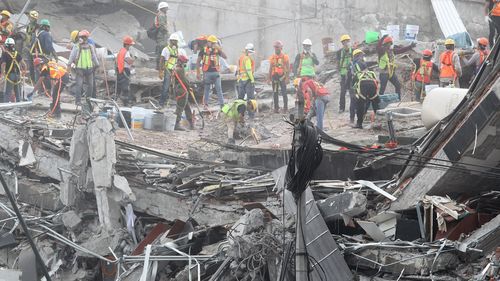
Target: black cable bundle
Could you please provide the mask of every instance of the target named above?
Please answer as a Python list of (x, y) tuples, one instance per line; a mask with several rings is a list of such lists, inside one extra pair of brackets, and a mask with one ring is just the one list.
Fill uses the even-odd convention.
[[(323, 155), (323, 150), (321, 146), (321, 138), (315, 127), (305, 121), (302, 121), (295, 124), (295, 128), (293, 138), (292, 150), (288, 164), (286, 176), (286, 183), (287, 189), (293, 193), (295, 200), (298, 200), (307, 187), (312, 178), (314, 172), (321, 163)], [(299, 132), (300, 136), (297, 143), (296, 136), (297, 131)]]

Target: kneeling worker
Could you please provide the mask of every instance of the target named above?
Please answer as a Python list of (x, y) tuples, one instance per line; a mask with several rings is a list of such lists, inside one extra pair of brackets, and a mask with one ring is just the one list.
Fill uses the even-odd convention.
[(250, 100), (246, 101), (241, 99), (237, 99), (231, 103), (225, 104), (222, 108), (222, 112), (224, 113), (227, 126), (228, 130), (228, 144), (235, 144), (234, 135), (234, 131), (238, 123), (244, 124), (244, 115), (248, 108), (248, 112), (255, 112), (257, 108), (257, 104), (256, 100)]
[(69, 81), (69, 75), (66, 68), (58, 64), (54, 61), (45, 61), (45, 59), (39, 58), (35, 58), (33, 63), (35, 67), (39, 72), (40, 74), (39, 78), (34, 87), (33, 92), (29, 94), (28, 99), (31, 99), (32, 95), (40, 88), (43, 81), (49, 78), (51, 82), (52, 96), (52, 100), (50, 114), (56, 118), (60, 118), (61, 116), (60, 99), (62, 91)]
[(307, 114), (307, 118), (310, 119), (316, 115), (317, 124), (316, 125), (319, 129), (323, 130), (323, 124), (324, 116), (327, 104), (329, 101), (329, 93), (326, 87), (321, 84), (312, 78), (306, 77), (302, 78), (301, 89), (303, 93), (305, 99), (308, 99), (308, 94), (311, 99), (312, 103), (312, 110)]

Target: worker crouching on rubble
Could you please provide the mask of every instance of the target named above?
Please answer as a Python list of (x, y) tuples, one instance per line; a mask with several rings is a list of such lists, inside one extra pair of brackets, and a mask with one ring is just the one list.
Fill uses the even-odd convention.
[(362, 129), (364, 117), (370, 105), (371, 104), (375, 114), (378, 109), (379, 100), (378, 89), (378, 83), (375, 72), (368, 69), (364, 57), (364, 52), (358, 49), (353, 51), (353, 61), (351, 66), (351, 70), (353, 79), (353, 88), (356, 93), (356, 106), (357, 122), (354, 128)]
[(439, 69), (436, 64), (431, 61), (433, 54), (431, 50), (427, 49), (422, 52), (422, 59), (414, 59), (413, 62), (415, 65), (415, 71), (412, 77), (414, 80), (414, 92), (416, 101), (421, 102), (426, 95), (425, 86), (430, 84), (434, 72), (435, 73), (439, 73)]
[(459, 88), (459, 79), (462, 75), (462, 70), (459, 55), (455, 51), (455, 41), (452, 39), (446, 39), (444, 44), (445, 44), (446, 51), (441, 54), (440, 59), (441, 66), (440, 67), (440, 87), (445, 87), (449, 86)]
[(135, 43), (132, 37), (126, 35), (123, 39), (123, 46), (118, 53), (116, 59), (117, 84), (116, 93), (116, 97), (121, 99), (124, 105), (124, 106), (128, 106), (131, 101), (133, 102), (136, 100), (131, 100), (130, 93), (130, 82), (131, 70), (133, 66), (134, 60), (131, 55), (129, 50)]
[(190, 85), (186, 77), (185, 72), (186, 63), (188, 62), (188, 58), (184, 55), (179, 55), (176, 66), (173, 71), (174, 83), (173, 87), (175, 92), (176, 104), (176, 120), (174, 130), (184, 131), (180, 124), (183, 111), (185, 114), (186, 118), (189, 123), (189, 127), (192, 131), (194, 129), (193, 116), (191, 108), (189, 102), (189, 98), (193, 90)]
[(4, 94), (3, 101), (5, 103), (12, 101), (12, 92), (16, 93), (15, 94), (15, 102), (21, 102), (21, 95), (22, 72), (25, 71), (26, 67), (22, 59), (21, 53), (15, 49), (15, 43), (14, 39), (10, 37), (5, 40), (5, 46), (4, 50), (0, 59), (1, 71), (5, 78)]
[(238, 123), (244, 124), (244, 117), (247, 110), (250, 112), (255, 112), (257, 108), (257, 104), (256, 100), (250, 100), (246, 101), (244, 100), (238, 99), (230, 103), (224, 105), (221, 110), (225, 116), (225, 120), (227, 125), (228, 139), (228, 144), (235, 144), (234, 132)]
[(307, 77), (303, 77), (301, 84), (301, 90), (304, 96), (309, 96), (312, 104), (312, 108), (307, 115), (307, 119), (311, 119), (312, 117), (316, 117), (317, 122), (316, 126), (323, 131), (323, 123), (326, 107), (330, 99), (329, 93), (326, 87), (325, 87), (314, 79)]
[(39, 58), (35, 58), (34, 65), (37, 70), (40, 74), (39, 78), (34, 87), (33, 92), (28, 95), (28, 99), (31, 99), (33, 95), (41, 86), (43, 81), (49, 78), (51, 82), (52, 96), (52, 101), (50, 109), (50, 113), (53, 117), (57, 118), (61, 118), (61, 110), (60, 106), (61, 94), (65, 87), (69, 81), (69, 75), (66, 68), (60, 65), (54, 61), (46, 61), (46, 59)]

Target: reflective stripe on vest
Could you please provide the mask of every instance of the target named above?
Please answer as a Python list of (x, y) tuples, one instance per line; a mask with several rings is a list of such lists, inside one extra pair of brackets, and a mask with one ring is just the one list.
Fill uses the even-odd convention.
[(355, 74), (357, 78), (357, 81), (354, 87), (356, 90), (356, 95), (358, 98), (366, 100), (367, 98), (366, 96), (362, 95), (360, 87), (361, 81), (371, 81), (375, 84), (376, 88), (376, 94), (368, 99), (372, 100), (379, 96), (378, 95), (378, 80), (377, 80), (375, 72), (366, 69), (362, 71), (358, 64), (356, 63), (354, 64)]
[(299, 76), (306, 76), (311, 77), (315, 76), (315, 72), (313, 59), (311, 56), (305, 57), (304, 54), (301, 54), (301, 60), (299, 72)]
[[(42, 50), (39, 38), (39, 36), (45, 31), (43, 30), (39, 31), (35, 34), (35, 41), (32, 46), (30, 50), (31, 53), (33, 54), (40, 55), (44, 55), (43, 50)], [(37, 57), (36, 55), (35, 57)]]
[(80, 49), (79, 56), (76, 66), (76, 68), (81, 69), (89, 69), (93, 68), (92, 55), (90, 46), (85, 47), (87, 48), (82, 48), (82, 46), (79, 46)]
[(388, 69), (389, 76), (390, 76), (391, 78), (394, 73), (395, 68), (396, 64), (395, 65), (395, 60), (394, 56), (389, 56), (388, 52), (385, 52), (384, 55), (379, 58), (379, 67), (381, 70)]
[(251, 70), (249, 70), (253, 73), (255, 69), (255, 66), (254, 61), (252, 58), (245, 54), (243, 54), (240, 56), (239, 63), (239, 75), (238, 80), (245, 81), (247, 81), (249, 78), (248, 71), (246, 64), (247, 60), (250, 60), (251, 64)]
[(168, 45), (167, 47), (169, 51), (170, 54), (168, 59), (165, 63), (165, 68), (168, 70), (172, 70), (175, 66), (177, 62), (178, 56), (178, 50), (177, 48), (173, 48)]
[(453, 64), (453, 58), (454, 52), (450, 50), (448, 50), (441, 54), (440, 58), (441, 66), (440, 74), (440, 78), (456, 78), (456, 73), (455, 68)]
[(420, 62), (420, 68), (414, 72), (414, 78), (417, 82), (418, 81), (422, 82), (426, 84), (430, 83), (431, 77), (432, 76), (433, 64), (432, 62), (421, 59)]
[(346, 51), (345, 47), (344, 49), (343, 47), (341, 50), (341, 57), (339, 62), (340, 74), (342, 75), (346, 75), (348, 71), (349, 66), (351, 62), (352, 56), (352, 48), (350, 48)]
[(235, 100), (233, 103), (229, 104), (225, 104), (222, 109), (222, 111), (228, 118), (233, 119), (235, 120), (239, 118), (239, 116), (238, 107), (241, 105), (246, 105), (247, 102), (244, 100)]
[(218, 71), (220, 70), (219, 55), (219, 54), (218, 50), (206, 47), (205, 46), (204, 52), (203, 61), (202, 59), (203, 65), (202, 69), (204, 72), (208, 71), (211, 66), (212, 66)]
[(284, 75), (285, 67), (285, 54), (281, 53), (280, 55), (273, 54), (270, 60), (272, 69), (272, 74), (270, 75), (274, 76), (275, 75), (282, 76)]
[(48, 67), (49, 71), (50, 78), (55, 79), (59, 79), (63, 77), (66, 73), (67, 72), (65, 68), (59, 65), (54, 61), (49, 61), (47, 64), (42, 67), (42, 71), (46, 70)]

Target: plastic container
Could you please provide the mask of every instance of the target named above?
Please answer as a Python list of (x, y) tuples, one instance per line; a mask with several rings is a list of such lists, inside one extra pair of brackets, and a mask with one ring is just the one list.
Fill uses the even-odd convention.
[(367, 31), (365, 34), (365, 41), (368, 45), (369, 44), (377, 43), (379, 39), (379, 33), (375, 31)]
[(152, 118), (154, 114), (154, 111), (152, 110), (145, 109), (145, 113), (144, 120), (143, 129), (148, 130), (152, 130)]
[(423, 102), (422, 107), (422, 120), (426, 128), (429, 129), (451, 113), (463, 99), (468, 91), (468, 89), (452, 88), (436, 88), (428, 92)]
[(400, 26), (398, 25), (387, 25), (387, 33), (392, 37), (394, 41), (398, 41), (399, 39), (400, 30)]
[(414, 41), (418, 40), (417, 39), (417, 36), (419, 32), (419, 26), (417, 25), (406, 25), (405, 34), (405, 40)]
[(165, 118), (165, 114), (161, 113), (154, 113), (151, 117), (151, 129), (155, 131), (165, 131), (166, 129), (166, 124), (165, 126), (166, 121)]
[(143, 129), (145, 116), (146, 115), (146, 111), (144, 108), (138, 107), (132, 107), (131, 112), (131, 129)]

